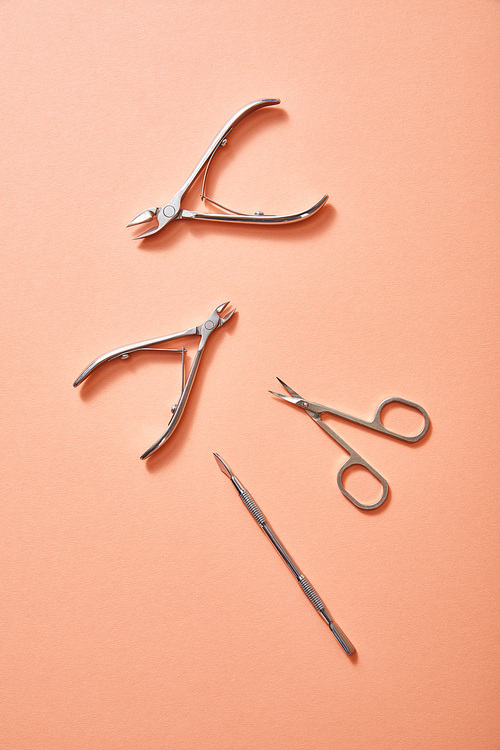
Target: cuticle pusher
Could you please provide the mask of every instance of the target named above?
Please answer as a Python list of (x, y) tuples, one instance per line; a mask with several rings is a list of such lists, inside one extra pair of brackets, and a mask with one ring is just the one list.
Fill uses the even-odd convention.
[(339, 644), (347, 655), (355, 654), (355, 648), (347, 637), (333, 619), (321, 598), (308, 580), (302, 573), (270, 526), (261, 510), (253, 498), (227, 465), (220, 455), (213, 453), (220, 469), (231, 481), (237, 490), (242, 501), (250, 513), (269, 539), (296, 578), (300, 586), (311, 603), (328, 625)]

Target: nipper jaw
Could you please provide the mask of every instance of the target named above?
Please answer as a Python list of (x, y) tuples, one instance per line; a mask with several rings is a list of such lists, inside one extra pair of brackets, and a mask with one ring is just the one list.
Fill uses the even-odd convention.
[[(324, 195), (319, 201), (304, 210), (290, 214), (278, 215), (266, 214), (260, 211), (252, 214), (235, 211), (211, 199), (205, 194), (205, 190), (208, 171), (212, 160), (218, 149), (225, 146), (227, 142), (228, 135), (239, 122), (251, 113), (261, 108), (280, 104), (280, 99), (263, 99), (252, 102), (241, 108), (221, 129), (182, 187), (166, 205), (159, 207), (152, 207), (142, 211), (131, 220), (128, 226), (134, 226), (146, 223), (154, 222), (154, 226), (133, 239), (142, 239), (155, 234), (171, 222), (178, 219), (189, 219), (215, 221), (229, 223), (263, 224), (272, 225), (292, 223), (301, 221), (316, 213), (328, 201), (328, 195)], [(221, 213), (194, 211), (183, 209), (181, 205), (183, 199), (203, 170), (204, 174), (201, 189), (201, 200), (212, 204), (222, 209), (226, 213)]]
[(229, 302), (225, 302), (215, 308), (211, 314), (203, 324), (196, 329), (201, 338), (199, 348), (203, 348), (205, 345), (208, 338), (216, 329), (221, 327), (230, 320), (236, 311), (235, 308), (226, 311), (227, 315), (222, 318), (221, 313), (226, 309)]
[(133, 239), (142, 239), (157, 233), (168, 224), (176, 219), (180, 218), (181, 208), (180, 202), (183, 197), (180, 190), (169, 202), (168, 204), (162, 207), (152, 207), (138, 214), (127, 226), (130, 227), (144, 223), (148, 223), (154, 220), (157, 223), (151, 229)]
[[(227, 308), (229, 303), (227, 302), (216, 307), (210, 315), (202, 324), (172, 335), (142, 341), (135, 344), (119, 347), (100, 356), (87, 366), (74, 382), (73, 386), (77, 387), (102, 365), (117, 358), (126, 359), (135, 352), (142, 351), (173, 351), (182, 352), (183, 360), (183, 367), (182, 388), (179, 400), (172, 408), (172, 414), (166, 430), (154, 444), (141, 455), (141, 459), (146, 459), (162, 446), (172, 435), (180, 420), (190, 394), (206, 343), (211, 334), (230, 320), (236, 310)], [(184, 382), (184, 357), (185, 349), (166, 350), (158, 347), (158, 345), (193, 335), (197, 335), (201, 338), (187, 377)], [(221, 315), (226, 310), (226, 316)]]

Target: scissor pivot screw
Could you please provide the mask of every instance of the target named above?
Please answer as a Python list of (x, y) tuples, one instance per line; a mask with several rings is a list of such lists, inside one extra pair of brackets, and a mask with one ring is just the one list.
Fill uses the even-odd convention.
[(213, 321), (209, 320), (207, 322), (206, 320), (205, 326), (207, 330), (211, 330), (214, 328), (214, 324)]
[(163, 212), (166, 217), (169, 218), (173, 217), (175, 213), (175, 209), (172, 205), (168, 205), (163, 208)]

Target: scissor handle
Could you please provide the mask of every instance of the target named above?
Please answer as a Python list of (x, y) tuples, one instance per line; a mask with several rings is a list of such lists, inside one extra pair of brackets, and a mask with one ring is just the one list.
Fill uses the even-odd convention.
[[(400, 397), (390, 397), (381, 402), (377, 409), (375, 416), (370, 425), (374, 429), (382, 433), (407, 442), (416, 442), (422, 438), (427, 432), (430, 422), (428, 414), (423, 407), (416, 403)], [(381, 413), (386, 406), (392, 403), (398, 403), (407, 406), (416, 410), (424, 417), (424, 426), (416, 435), (410, 436), (398, 433), (385, 427), (382, 422), (381, 417)]]
[[(339, 470), (337, 477), (337, 483), (340, 490), (348, 500), (350, 500), (354, 505), (363, 510), (372, 510), (378, 508), (387, 498), (389, 487), (386, 479), (358, 454), (352, 450), (351, 455)], [(382, 495), (374, 504), (364, 504), (357, 500), (345, 487), (342, 480), (344, 472), (351, 466), (360, 466), (364, 468), (374, 476), (379, 481), (382, 486)]]

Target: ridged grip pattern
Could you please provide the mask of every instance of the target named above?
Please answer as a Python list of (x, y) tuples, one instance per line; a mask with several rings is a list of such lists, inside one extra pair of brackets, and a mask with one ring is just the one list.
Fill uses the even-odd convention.
[(240, 495), (243, 502), (251, 514), (260, 526), (266, 522), (266, 518), (252, 497), (245, 489)]
[(305, 576), (301, 576), (298, 580), (301, 587), (304, 592), (317, 611), (318, 610), (326, 609), (322, 600), (312, 585), (309, 581)]

